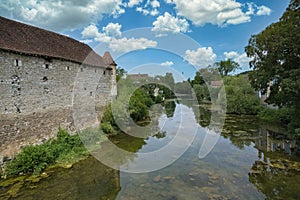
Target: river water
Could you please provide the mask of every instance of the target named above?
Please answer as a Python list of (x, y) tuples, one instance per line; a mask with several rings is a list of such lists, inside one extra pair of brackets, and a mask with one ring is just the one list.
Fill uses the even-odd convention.
[[(199, 158), (199, 150), (204, 141), (206, 128), (209, 123), (210, 111), (200, 108), (200, 116), (193, 115), (193, 108), (182, 104), (173, 102), (166, 108), (167, 114), (161, 114), (158, 120), (161, 133), (144, 139), (130, 136), (124, 134), (111, 137), (110, 141), (119, 147), (132, 152), (131, 157), (119, 158), (118, 163), (120, 170), (113, 169), (104, 165), (92, 156), (76, 164), (71, 169), (53, 169), (46, 172), (49, 176), (37, 182), (31, 181), (26, 181), (18, 188), (18, 192), (12, 196), (7, 195), (9, 188), (0, 188), (0, 199), (111, 199), (129, 200), (134, 199), (165, 199), (170, 200), (189, 199), (300, 199), (300, 157), (298, 143), (286, 135), (284, 129), (259, 122), (255, 117), (245, 117), (227, 115), (222, 132), (219, 136), (212, 151), (203, 158)], [(167, 150), (173, 159), (169, 165), (158, 170), (145, 173), (134, 173), (124, 172), (139, 166), (143, 161), (139, 153), (152, 152), (172, 143), (178, 131), (185, 134), (188, 139), (193, 131), (191, 127), (195, 129), (192, 142), (185, 148), (179, 148), (183, 154), (178, 155), (175, 147)], [(104, 143), (101, 147), (101, 152), (110, 152)], [(151, 158), (146, 167), (156, 166), (157, 163), (151, 163)], [(189, 119), (182, 122), (178, 124), (179, 119)], [(177, 143), (173, 144), (177, 147), (181, 145)], [(188, 117), (194, 116), (194, 120)]]

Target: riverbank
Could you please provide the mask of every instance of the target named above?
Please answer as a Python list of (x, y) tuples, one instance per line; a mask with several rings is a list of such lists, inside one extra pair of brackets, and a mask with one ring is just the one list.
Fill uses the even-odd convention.
[[(66, 130), (60, 129), (59, 130), (55, 139), (51, 139), (40, 145), (33, 145), (25, 146), (20, 153), (16, 155), (13, 159), (6, 162), (1, 171), (1, 178), (12, 177), (25, 174), (29, 174), (38, 175), (42, 173), (46, 168), (53, 166), (70, 167), (75, 163), (83, 159), (87, 158), (90, 154), (84, 143), (85, 143), (89, 140), (95, 141), (98, 144), (106, 140), (106, 135), (98, 133), (100, 130), (92, 129), (87, 129), (81, 132), (71, 136)], [(88, 135), (90, 138), (85, 137)], [(97, 134), (94, 134), (96, 130)]]

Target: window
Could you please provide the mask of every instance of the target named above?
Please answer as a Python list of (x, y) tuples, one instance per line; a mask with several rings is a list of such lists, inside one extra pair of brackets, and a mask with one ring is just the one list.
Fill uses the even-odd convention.
[(90, 92), (90, 96), (94, 95), (92, 94), (94, 93)]
[(46, 76), (41, 79), (45, 82), (48, 81), (48, 78)]
[(17, 59), (15, 59), (14, 62), (14, 66), (22, 66), (22, 61)]
[(103, 75), (107, 74), (106, 73), (105, 69), (103, 72)]
[(67, 65), (66, 70), (70, 70), (70, 67), (68, 66)]

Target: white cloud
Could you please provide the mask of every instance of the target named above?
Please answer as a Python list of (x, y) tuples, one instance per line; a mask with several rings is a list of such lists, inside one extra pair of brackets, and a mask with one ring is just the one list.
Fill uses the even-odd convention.
[[(188, 0), (165, 0), (166, 3), (171, 4), (175, 4), (177, 14), (182, 16), (192, 21), (195, 25), (199, 26), (203, 26), (207, 23), (209, 23), (220, 26), (224, 26), (232, 24), (239, 24), (251, 21), (251, 15), (254, 15), (254, 9), (258, 9), (256, 15), (265, 15), (270, 13), (271, 9), (265, 6), (261, 6), (259, 7), (253, 3), (242, 4), (234, 0), (209, 0), (211, 1), (203, 0), (192, 0), (194, 1)], [(242, 9), (243, 6), (247, 6), (248, 9), (245, 13)]]
[(129, 6), (127, 7), (133, 7), (137, 5), (138, 5), (144, 1), (142, 0), (130, 0), (127, 5)]
[(239, 53), (235, 51), (232, 51), (228, 52), (224, 52), (225, 57), (228, 59), (233, 59), (239, 56)]
[(240, 54), (238, 52), (234, 51), (229, 51), (231, 52), (224, 52), (224, 54), (226, 58), (226, 59), (230, 59), (238, 63), (239, 63), (240, 67), (244, 68), (245, 69), (249, 67), (249, 63), (251, 60), (251, 58), (247, 57), (246, 53)]
[(167, 61), (165, 62), (160, 64), (161, 66), (166, 67), (170, 67), (174, 65), (175, 64), (171, 61)]
[(159, 14), (158, 10), (156, 9), (149, 10), (141, 7), (137, 7), (136, 10), (136, 11), (140, 12), (145, 15), (148, 15), (155, 16)]
[(129, 38), (123, 37), (125, 38), (115, 39), (117, 38), (112, 38), (111, 42), (109, 43), (109, 47), (112, 51), (119, 52), (123, 53), (132, 51), (137, 50), (143, 50), (149, 48), (153, 48), (157, 46), (157, 42), (152, 40), (149, 40), (145, 38)]
[(207, 23), (215, 24), (220, 26), (230, 24), (242, 23), (250, 21), (250, 17), (243, 13), (241, 9), (242, 5), (234, 0), (209, 0), (211, 1), (203, 0), (194, 1), (186, 0), (175, 0), (169, 1), (166, 2), (175, 4), (178, 14), (185, 17), (190, 20), (196, 25), (201, 26)]
[(122, 33), (121, 32), (121, 25), (118, 23), (110, 23), (105, 27), (103, 27), (103, 30), (107, 36), (114, 37), (121, 37)]
[(197, 67), (206, 67), (213, 64), (215, 61), (217, 57), (212, 48), (210, 47), (202, 47), (200, 48), (199, 48), (195, 51), (191, 50), (187, 50), (185, 53), (185, 55), (184, 59), (190, 63), (191, 64)]
[(10, 0), (1, 1), (0, 8), (1, 17), (4, 16), (12, 18), (32, 24), (36, 26), (56, 31), (73, 30), (78, 29), (91, 23), (96, 23), (97, 21), (102, 19), (103, 15), (112, 15), (117, 16), (125, 12), (124, 8), (124, 3), (120, 0), (68, 0), (64, 1), (58, 0), (38, 0), (40, 1), (32, 0), (24, 1)]
[(157, 0), (147, 0), (147, 2), (142, 6), (137, 7), (136, 10), (136, 11), (140, 12), (145, 15), (148, 15), (155, 16), (159, 14), (158, 8), (160, 7), (160, 2)]
[(92, 43), (94, 41), (91, 39), (87, 39), (85, 40), (80, 40), (80, 42), (87, 44)]
[(258, 10), (256, 14), (259, 16), (264, 15), (270, 15), (271, 11), (271, 9), (265, 6), (261, 6), (257, 7)]
[(233, 60), (238, 63), (239, 63), (239, 65), (243, 68), (249, 68), (249, 63), (252, 59), (248, 57), (247, 57), (246, 53), (244, 53), (238, 56), (238, 57)]
[(154, 0), (151, 2), (151, 6), (154, 8), (156, 8), (160, 7), (160, 5), (159, 1), (155, 0)]
[(89, 25), (88, 27), (84, 28), (82, 32), (81, 31), (82, 37), (82, 38), (87, 39), (91, 39), (91, 38), (96, 41), (101, 42), (108, 44), (108, 46), (112, 51), (117, 52), (123, 53), (132, 51), (137, 50), (141, 50), (154, 47), (153, 48), (157, 46), (157, 42), (155, 41), (144, 38), (130, 38), (122, 37), (121, 27), (123, 27), (119, 24), (110, 23), (105, 27), (103, 27), (103, 32), (99, 32), (98, 28), (94, 25)]
[(167, 12), (165, 12), (164, 15), (157, 17), (156, 21), (153, 22), (153, 26), (152, 31), (156, 32), (158, 36), (162, 36), (167, 34), (168, 33), (178, 33), (182, 32), (184, 33), (188, 31), (189, 25), (189, 24), (186, 19), (183, 19), (177, 18), (171, 15)]

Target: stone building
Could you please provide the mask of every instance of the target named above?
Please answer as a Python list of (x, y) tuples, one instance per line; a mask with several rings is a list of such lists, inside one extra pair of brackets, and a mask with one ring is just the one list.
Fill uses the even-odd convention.
[(20, 147), (28, 144), (37, 143), (49, 138), (55, 136), (59, 127), (67, 128), (72, 132), (86, 127), (98, 123), (105, 106), (117, 92), (116, 83), (116, 64), (108, 52), (102, 57), (93, 51), (88, 45), (62, 35), (35, 27), (0, 17), (0, 157), (6, 155), (10, 155), (18, 151)]

